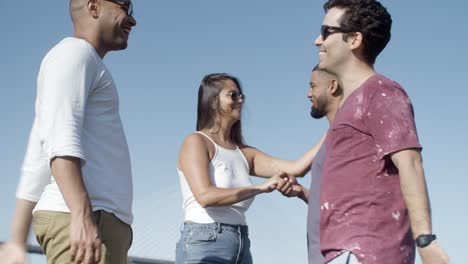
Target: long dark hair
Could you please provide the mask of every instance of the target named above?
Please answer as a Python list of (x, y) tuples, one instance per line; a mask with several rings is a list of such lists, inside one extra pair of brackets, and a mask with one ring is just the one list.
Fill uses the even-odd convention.
[[(209, 74), (204, 77), (199, 87), (198, 94), (197, 119), (196, 129), (199, 131), (206, 128), (212, 128), (216, 124), (215, 120), (219, 115), (220, 111), (219, 100), (216, 106), (216, 110), (212, 107), (218, 95), (224, 87), (226, 79), (234, 82), (241, 93), (242, 93), (242, 88), (238, 79), (225, 73), (212, 73), (214, 74)], [(240, 119), (231, 126), (230, 137), (231, 142), (240, 145), (245, 145), (242, 134), (241, 123)]]

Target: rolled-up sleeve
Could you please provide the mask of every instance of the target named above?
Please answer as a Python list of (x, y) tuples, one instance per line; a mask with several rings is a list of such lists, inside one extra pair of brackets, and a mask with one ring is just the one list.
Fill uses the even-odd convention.
[(38, 80), (38, 98), (36, 102), (36, 116), (38, 117), (39, 135), (42, 148), (49, 162), (54, 158), (60, 156), (70, 156), (80, 158), (83, 166), (86, 160), (86, 156), (83, 150), (81, 141), (85, 116), (86, 103), (96, 78), (96, 61), (90, 52), (85, 49), (77, 49), (76, 54), (60, 54), (61, 56), (52, 57), (43, 62)]
[(19, 183), (16, 192), (16, 198), (34, 202), (38, 202), (45, 186), (50, 183), (51, 176), (46, 156), (42, 154), (37, 125), (37, 119), (35, 119), (30, 134), (26, 153), (23, 161)]

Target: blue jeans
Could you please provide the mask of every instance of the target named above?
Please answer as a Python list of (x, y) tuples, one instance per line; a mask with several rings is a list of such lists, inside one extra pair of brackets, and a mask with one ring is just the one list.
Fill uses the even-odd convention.
[(239, 225), (234, 225), (219, 223), (201, 224), (190, 222), (186, 222), (181, 232), (181, 236), (176, 248), (176, 264), (226, 264), (230, 263), (235, 264), (252, 264), (252, 257), (250, 251), (250, 241), (248, 237), (248, 230), (247, 226)]

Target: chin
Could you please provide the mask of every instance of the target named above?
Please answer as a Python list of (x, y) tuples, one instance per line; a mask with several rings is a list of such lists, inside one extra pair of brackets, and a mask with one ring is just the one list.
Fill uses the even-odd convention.
[(241, 114), (240, 113), (238, 114), (233, 115), (233, 119), (236, 121), (240, 121), (241, 119)]
[(125, 40), (120, 40), (122, 41), (116, 41), (116, 43), (114, 43), (113, 51), (114, 50), (123, 50), (127, 48), (128, 44), (129, 43)]
[(126, 49), (128, 47), (128, 43), (126, 42), (124, 43), (123, 43), (119, 46), (120, 48), (118, 49), (122, 50)]
[(326, 64), (321, 60), (318, 65), (318, 66), (320, 70), (325, 70), (326, 68)]

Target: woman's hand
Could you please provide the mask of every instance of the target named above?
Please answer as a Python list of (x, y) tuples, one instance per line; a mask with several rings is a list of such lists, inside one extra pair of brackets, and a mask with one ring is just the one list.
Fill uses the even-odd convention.
[(263, 183), (258, 186), (259, 188), (260, 193), (267, 193), (271, 192), (276, 189), (277, 186), (280, 180), (279, 179), (275, 177), (272, 177), (268, 179)]
[(284, 172), (281, 172), (274, 175), (267, 180), (262, 184), (259, 186), (261, 192), (271, 192), (276, 189), (279, 191), (283, 193), (289, 193), (291, 192), (293, 188), (292, 188), (297, 182), (295, 177), (291, 176)]

